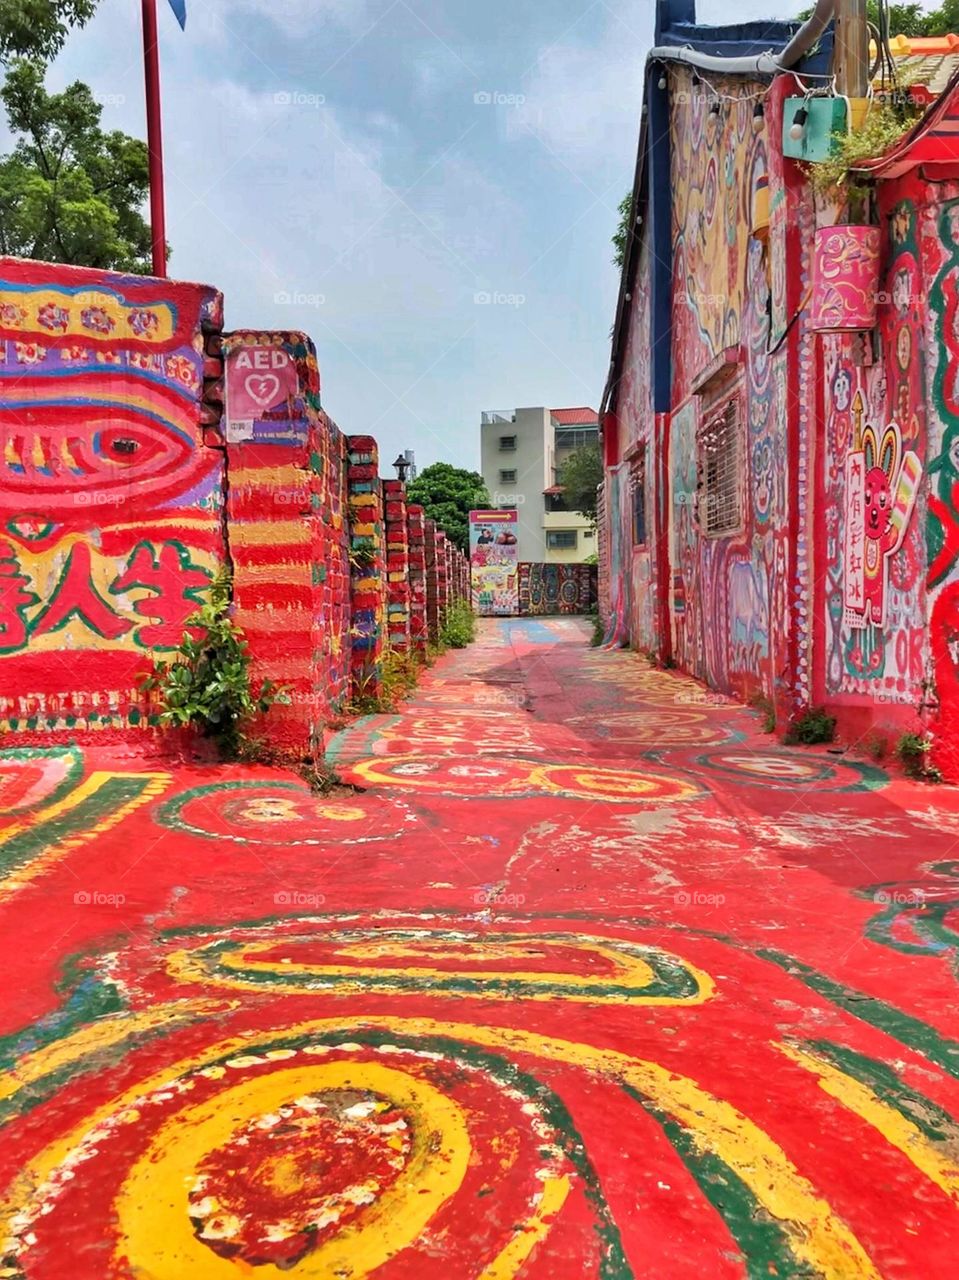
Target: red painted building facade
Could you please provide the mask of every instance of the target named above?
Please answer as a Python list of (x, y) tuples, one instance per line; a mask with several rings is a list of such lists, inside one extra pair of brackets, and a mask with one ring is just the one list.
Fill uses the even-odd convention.
[[(820, 705), (836, 718), (842, 741), (891, 746), (903, 733), (931, 734), (933, 760), (948, 777), (959, 777), (959, 398), (956, 393), (959, 263), (959, 85), (954, 79), (876, 174), (871, 219), (878, 228), (880, 263), (875, 330), (825, 333), (812, 327), (816, 230), (844, 220), (835, 208), (815, 197), (803, 165), (783, 154), (784, 114), (803, 93), (796, 76), (705, 73), (666, 56), (648, 69), (633, 210), (602, 421), (606, 463), (601, 534), (601, 607), (610, 644), (630, 644), (691, 673), (721, 693), (772, 703), (780, 730)], [(722, 51), (727, 32), (679, 25), (685, 45)], [(670, 40), (668, 9), (663, 9), (657, 45)]]

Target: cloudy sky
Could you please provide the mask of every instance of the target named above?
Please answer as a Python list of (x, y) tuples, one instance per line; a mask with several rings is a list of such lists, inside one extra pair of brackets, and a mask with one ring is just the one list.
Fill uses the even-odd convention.
[[(171, 274), (215, 284), (226, 293), (227, 325), (306, 329), (318, 345), (325, 406), (346, 432), (376, 434), (390, 462), (399, 448), (414, 448), (420, 466), (439, 459), (477, 467), (480, 410), (529, 405), (598, 405), (604, 380), (617, 283), (609, 242), (634, 163), (643, 63), (652, 35), (652, 0), (545, 0), (535, 5), (516, 0), (187, 0), (188, 28), (182, 35), (165, 0), (159, 0)], [(134, 0), (103, 0), (96, 20), (74, 35), (50, 74), (54, 87), (81, 77), (104, 102), (104, 124), (145, 136), (139, 6)], [(736, 19), (776, 9), (773, 0), (740, 0)], [(730, 16), (721, 0), (699, 6), (705, 22)]]

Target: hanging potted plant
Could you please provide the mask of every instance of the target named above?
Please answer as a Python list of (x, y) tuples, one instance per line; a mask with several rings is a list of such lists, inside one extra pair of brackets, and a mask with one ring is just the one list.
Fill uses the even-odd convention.
[(864, 332), (876, 326), (881, 264), (881, 229), (867, 222), (872, 190), (868, 177), (854, 177), (858, 165), (881, 155), (911, 127), (912, 121), (899, 106), (873, 102), (860, 129), (839, 137), (830, 158), (808, 166), (807, 171), (814, 192), (846, 207), (848, 221), (815, 229), (810, 326), (816, 330), (838, 332)]

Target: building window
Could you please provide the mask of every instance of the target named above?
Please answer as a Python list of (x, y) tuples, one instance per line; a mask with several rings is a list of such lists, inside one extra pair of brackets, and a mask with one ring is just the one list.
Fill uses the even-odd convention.
[(505, 484), (516, 484), (517, 473), (516, 469), (510, 469), (502, 470), (499, 471), (499, 482)]
[(555, 449), (575, 448), (598, 442), (598, 426), (596, 427), (557, 428), (555, 434)]
[(500, 451), (516, 451), (516, 436), (513, 435), (499, 437), (499, 445)]
[(562, 493), (547, 493), (545, 496), (545, 508), (547, 512), (554, 513), (561, 513), (568, 512), (570, 509)]
[(549, 530), (546, 534), (546, 544), (548, 549), (555, 550), (576, 549), (578, 541), (577, 530)]
[(742, 463), (741, 430), (738, 400), (733, 396), (705, 420), (698, 433), (697, 520), (702, 533), (711, 537), (727, 536), (740, 530), (742, 521)]
[(646, 544), (647, 538), (646, 513), (646, 448), (644, 444), (630, 464), (629, 483), (630, 487), (632, 530), (632, 541), (634, 546), (642, 546)]

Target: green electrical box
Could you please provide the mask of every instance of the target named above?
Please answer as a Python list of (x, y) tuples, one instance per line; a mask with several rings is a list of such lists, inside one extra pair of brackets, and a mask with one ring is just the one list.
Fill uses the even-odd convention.
[[(783, 120), (783, 155), (813, 163), (828, 160), (837, 149), (838, 141), (836, 134), (843, 136), (847, 133), (847, 103), (844, 97), (790, 97), (785, 100)], [(797, 113), (804, 110), (807, 114), (800, 138), (792, 137), (790, 131), (796, 122)]]

